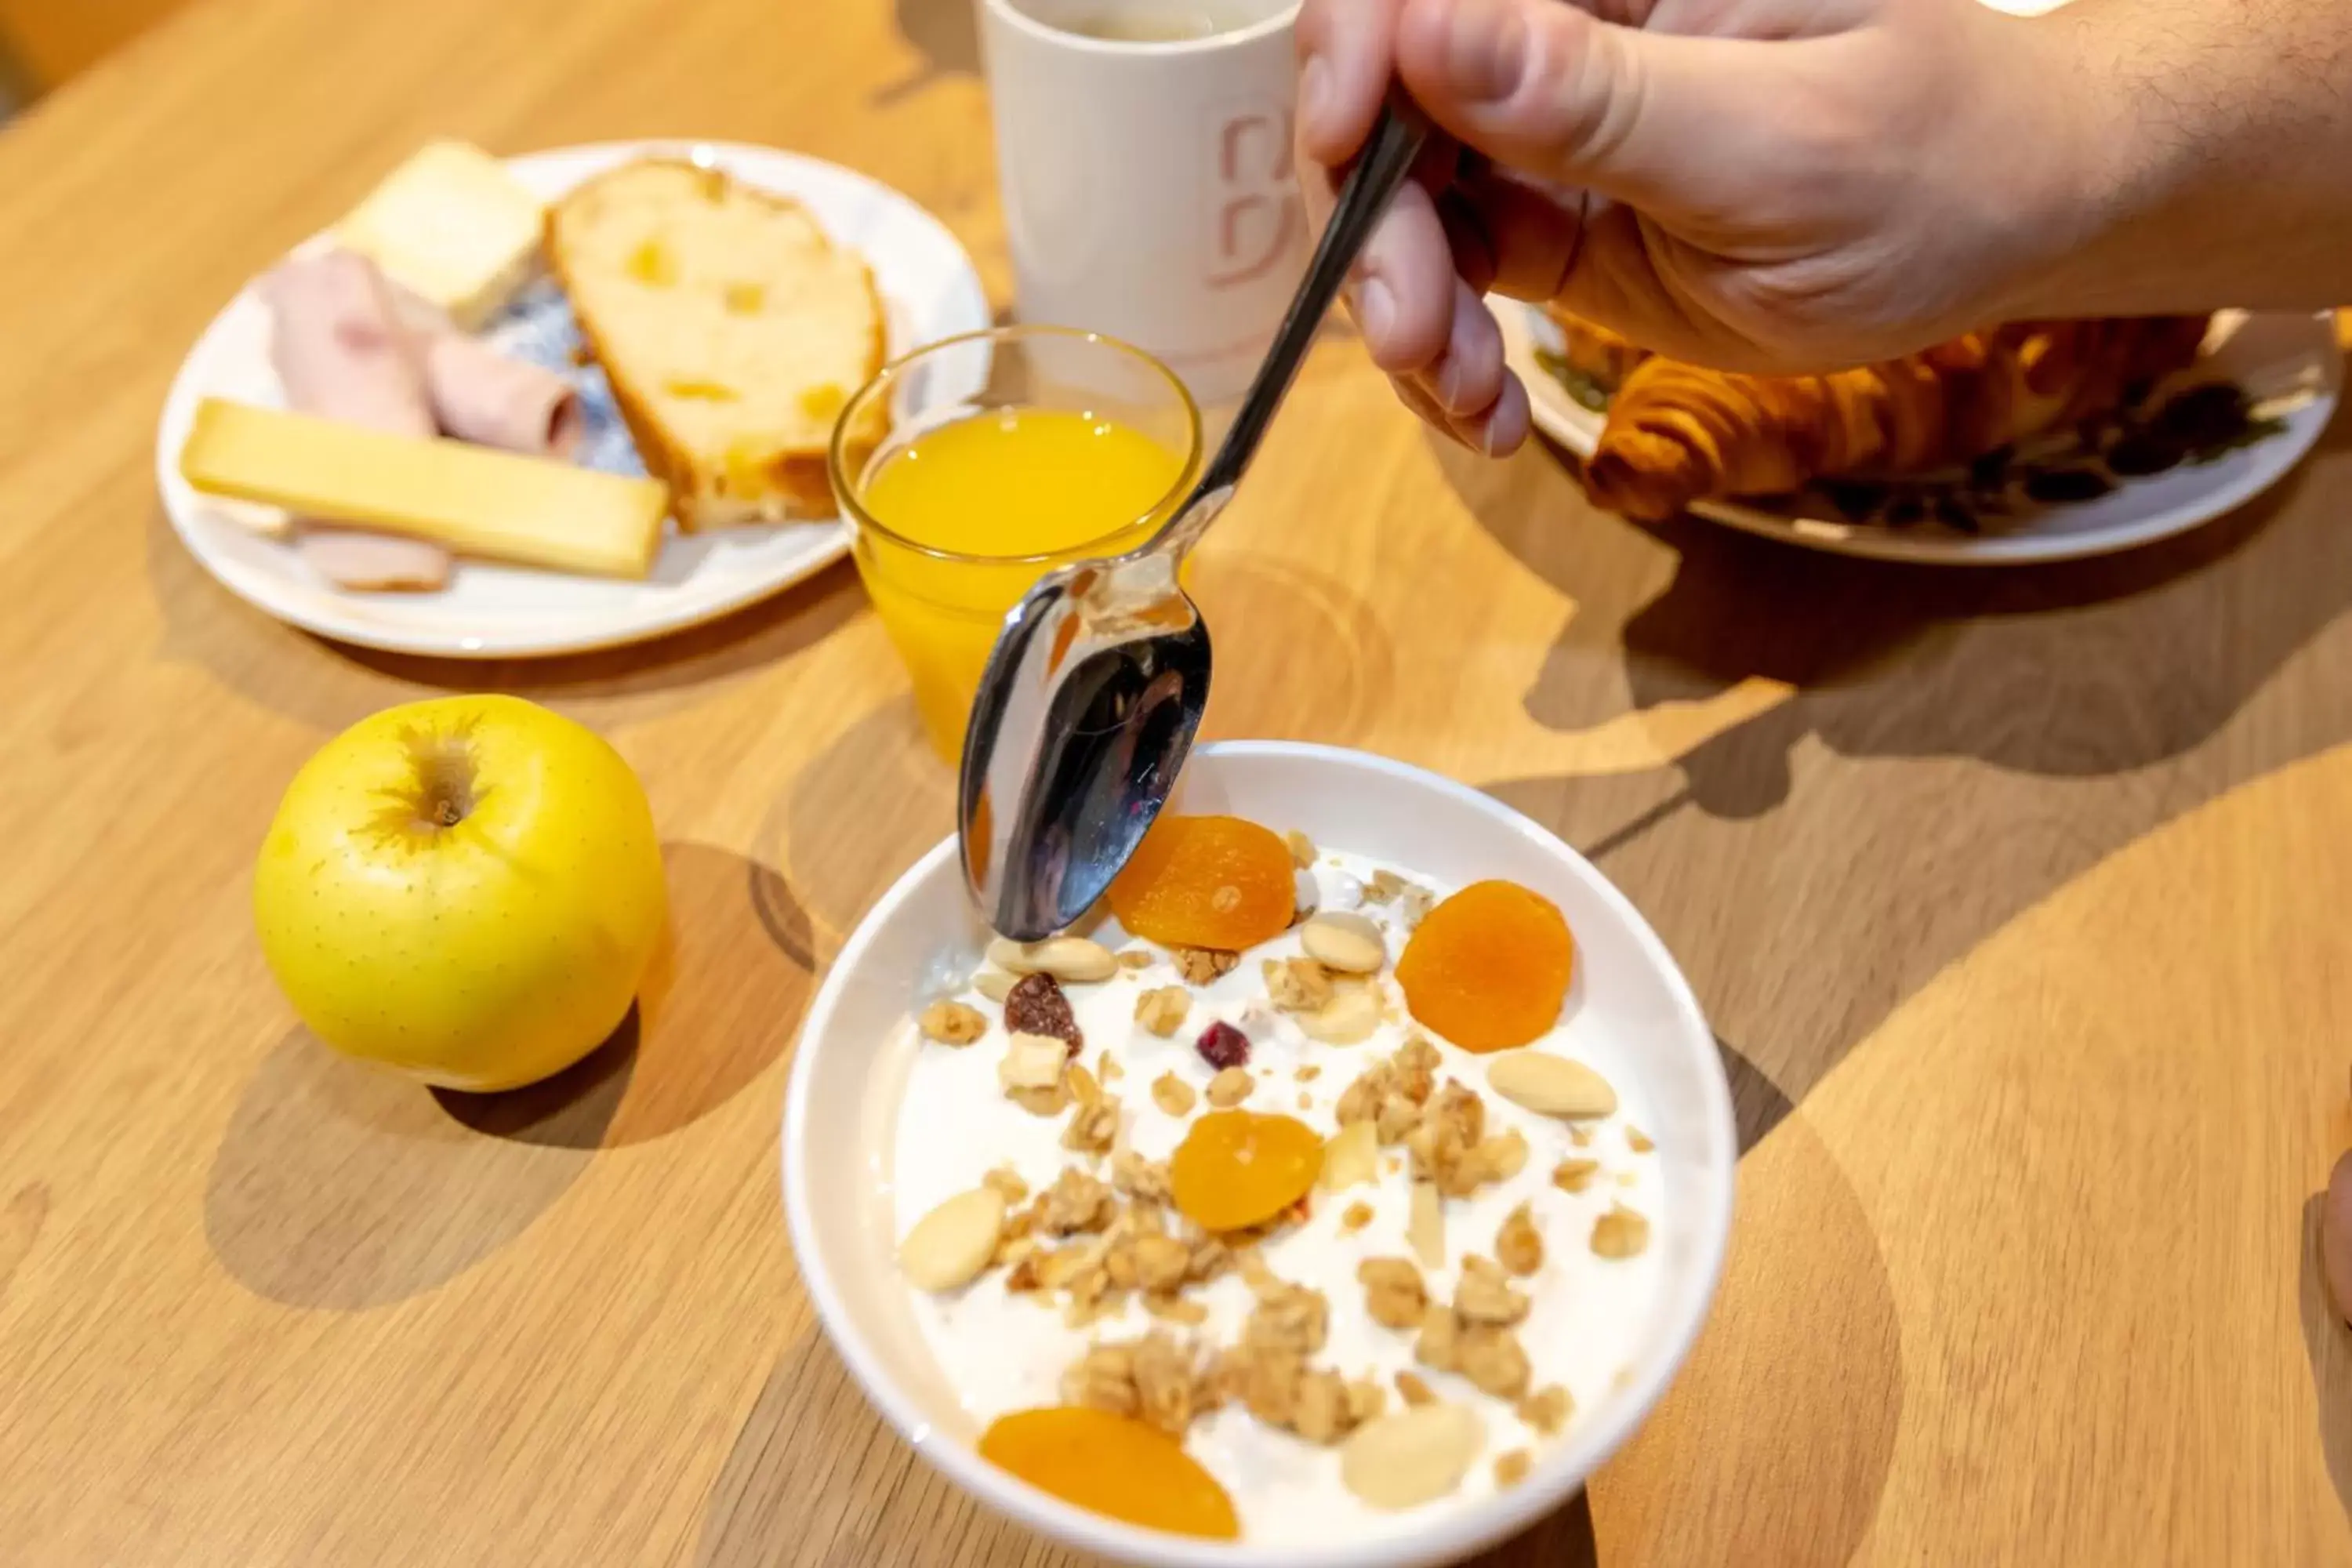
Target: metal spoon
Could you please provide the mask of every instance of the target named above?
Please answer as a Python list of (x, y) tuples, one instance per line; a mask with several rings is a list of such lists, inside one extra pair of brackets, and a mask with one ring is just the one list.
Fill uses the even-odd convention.
[(1223, 443), (1183, 506), (1150, 541), (1125, 556), (1069, 566), (1045, 576), (1008, 616), (981, 681), (963, 744), (958, 823), (965, 879), (979, 909), (1001, 935), (1039, 941), (1075, 923), (1100, 899), (1159, 813), (1188, 753), (1209, 694), (1211, 662), (1209, 630), (1177, 578), (1181, 563), (1230, 500), (1372, 226), (1412, 169), (1427, 134), (1419, 114), (1402, 101), (1384, 110), (1360, 159), (1348, 175), (1303, 279)]

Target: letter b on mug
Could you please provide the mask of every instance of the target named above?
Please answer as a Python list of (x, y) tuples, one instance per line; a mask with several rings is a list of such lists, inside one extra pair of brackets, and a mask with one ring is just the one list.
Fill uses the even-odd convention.
[(980, 0), (1007, 228), (1024, 321), (1097, 330), (1146, 350), (1170, 364), (1204, 404), (1237, 395), (1262, 357), (1303, 269), (1308, 245), (1292, 158), (1293, 0)]

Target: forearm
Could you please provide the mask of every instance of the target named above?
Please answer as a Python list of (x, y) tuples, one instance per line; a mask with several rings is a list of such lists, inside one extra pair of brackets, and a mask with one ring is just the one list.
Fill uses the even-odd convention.
[(2069, 235), (2069, 253), (2021, 284), (2016, 314), (2044, 317), (2182, 312), (2225, 307), (2315, 309), (2352, 302), (2352, 44), (2342, 0), (2083, 0), (2032, 24), (2053, 96), (2052, 133), (2072, 139), (2072, 189), (2055, 193), (2049, 225)]

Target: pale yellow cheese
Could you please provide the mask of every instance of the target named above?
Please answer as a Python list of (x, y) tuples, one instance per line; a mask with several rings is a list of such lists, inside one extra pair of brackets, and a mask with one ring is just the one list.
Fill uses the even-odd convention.
[(357, 524), (441, 543), (457, 553), (588, 574), (642, 579), (650, 572), (670, 502), (666, 486), (655, 479), (620, 476), (445, 439), (419, 438), (208, 397), (198, 407), (179, 465), (187, 483), (204, 493), (281, 506), (303, 516)]
[(489, 154), (463, 142), (436, 142), (424, 147), (385, 178), (335, 229), (338, 243), (373, 260), (387, 276), (446, 310), (467, 331), (480, 326), (518, 290), (534, 270), (543, 226), (543, 204)]

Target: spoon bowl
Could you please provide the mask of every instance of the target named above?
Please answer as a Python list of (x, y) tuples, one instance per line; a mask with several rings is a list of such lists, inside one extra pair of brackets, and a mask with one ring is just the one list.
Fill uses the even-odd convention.
[(1019, 941), (1041, 941), (1077, 921), (1098, 901), (1156, 818), (1189, 752), (1208, 698), (1212, 658), (1207, 626), (1178, 580), (1182, 561), (1232, 497), (1365, 240), (1414, 163), (1428, 133), (1420, 115), (1402, 100), (1386, 109), (1345, 183), (1300, 285), (1221, 447), (1183, 506), (1143, 547), (1113, 560), (1080, 563), (1044, 576), (1008, 616), (982, 674), (966, 732), (959, 784), (959, 839), (965, 882), (979, 910), (1000, 934)]

